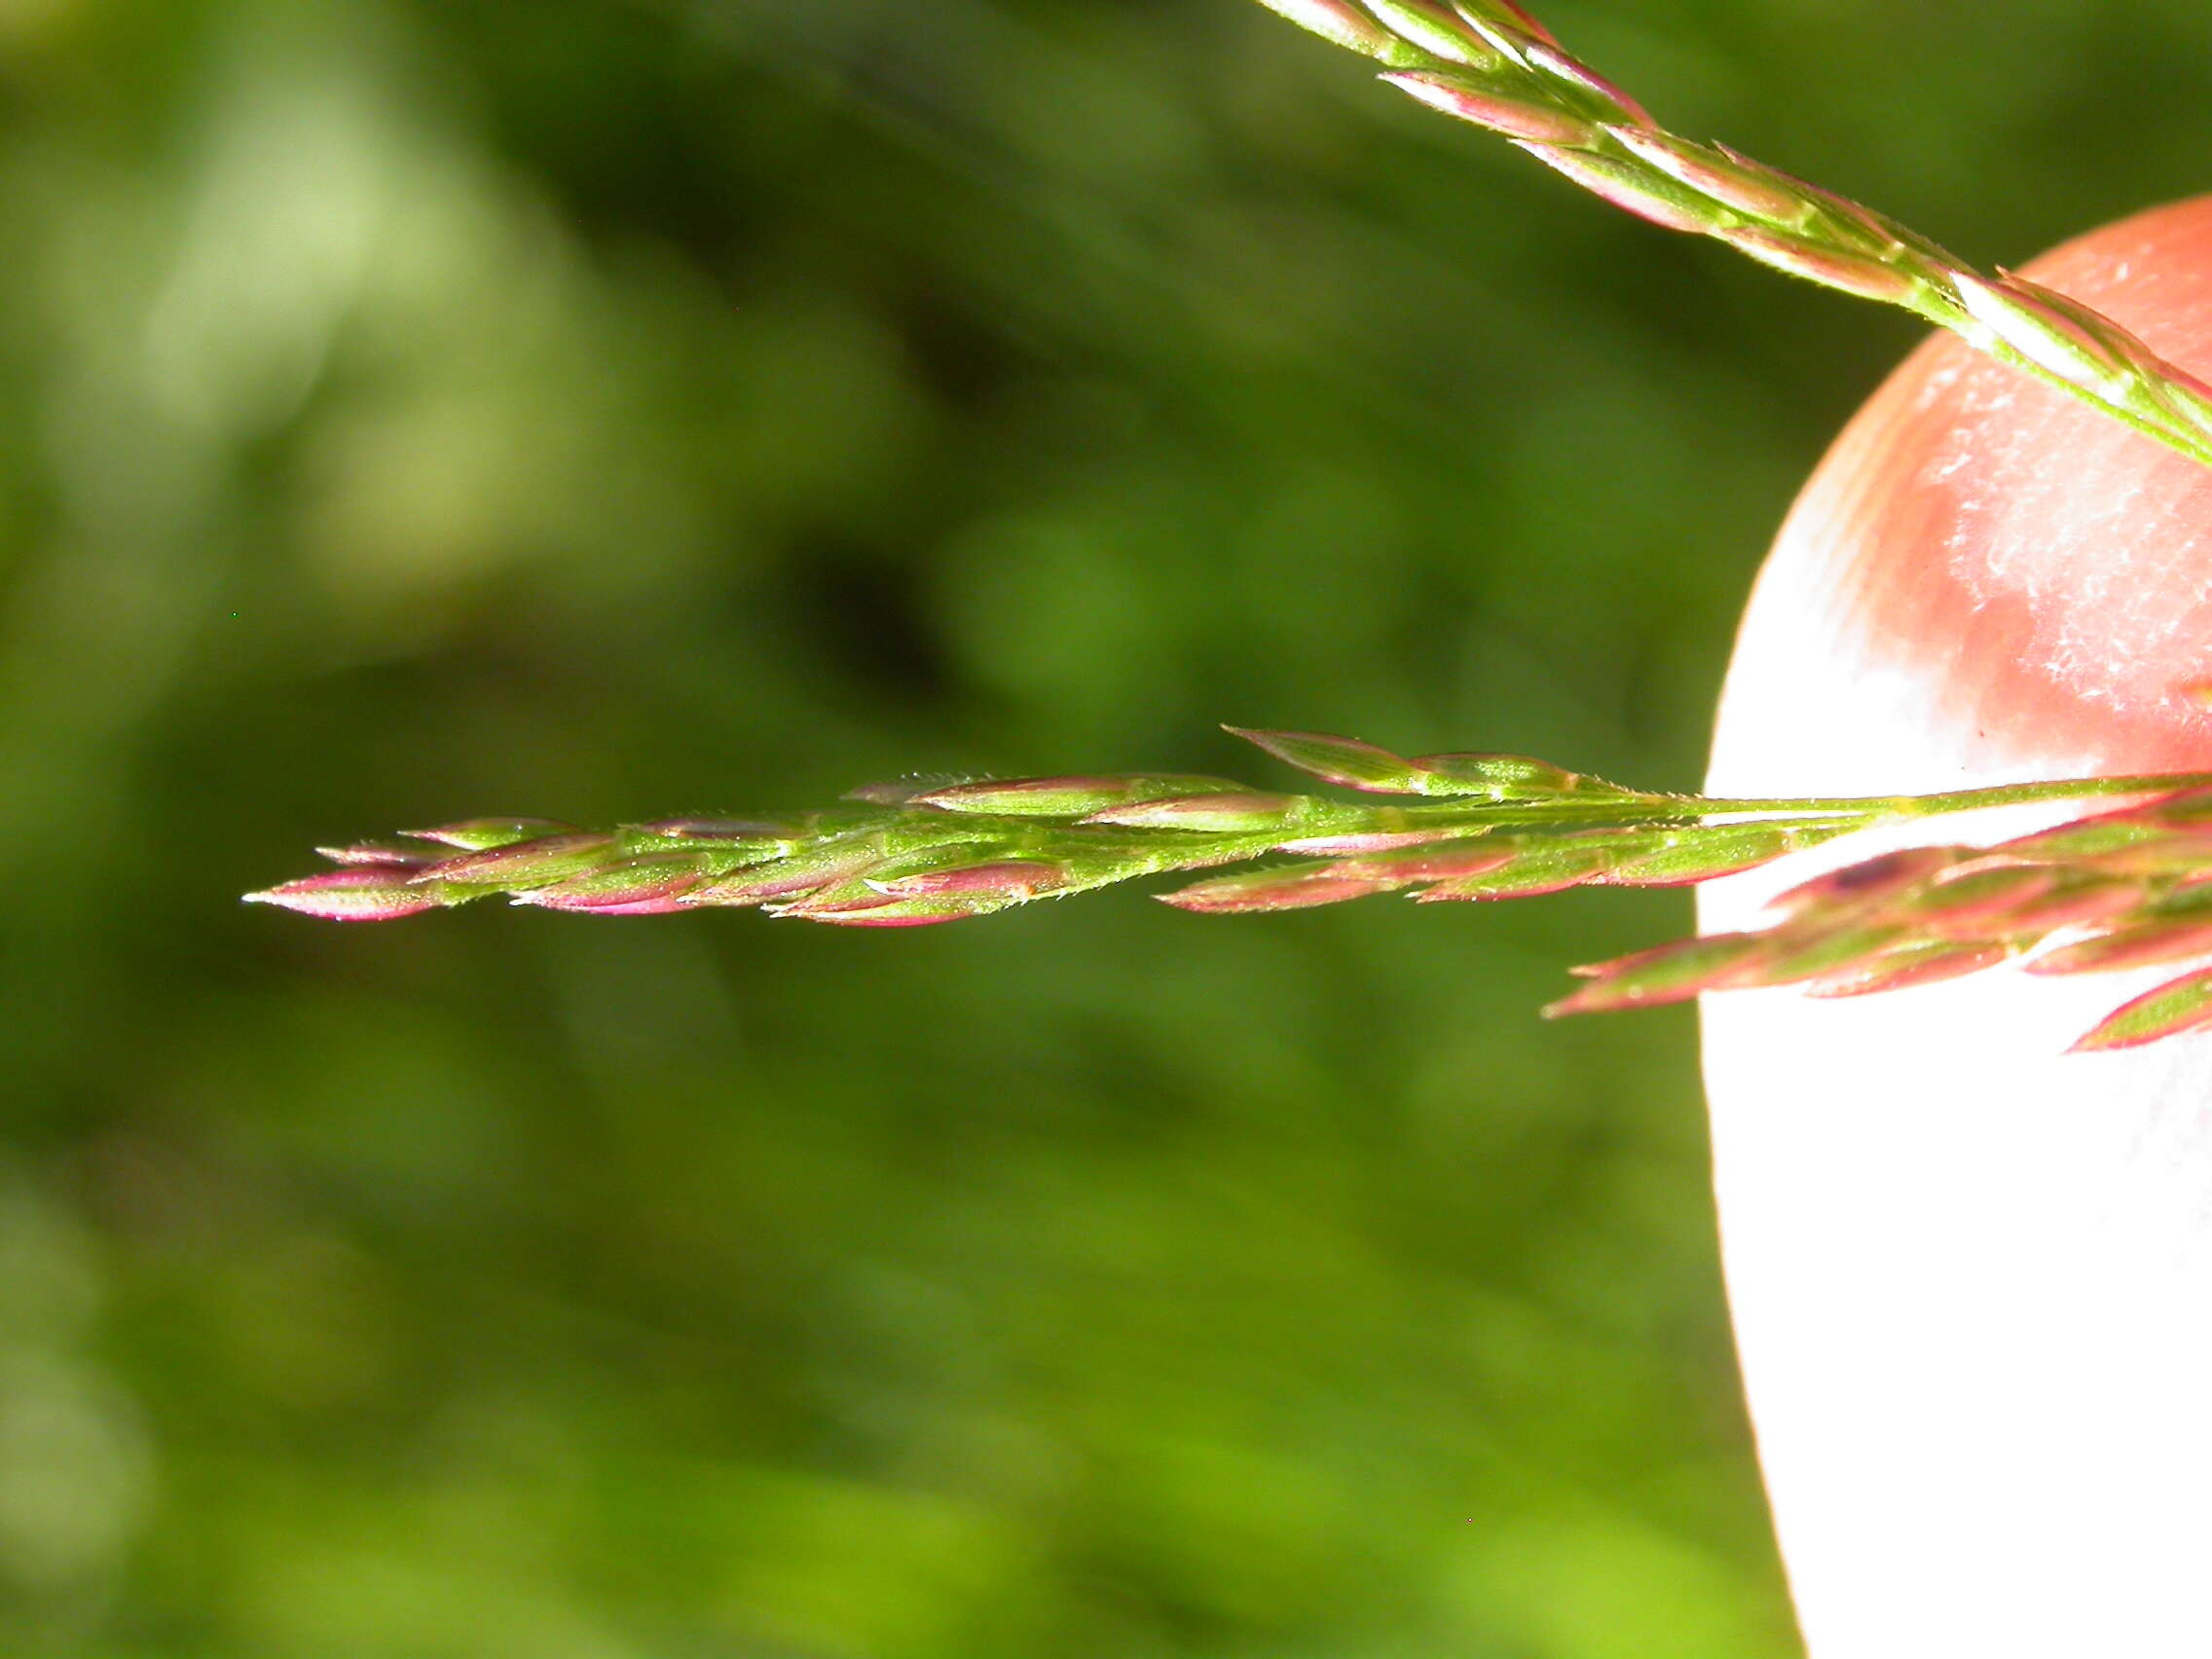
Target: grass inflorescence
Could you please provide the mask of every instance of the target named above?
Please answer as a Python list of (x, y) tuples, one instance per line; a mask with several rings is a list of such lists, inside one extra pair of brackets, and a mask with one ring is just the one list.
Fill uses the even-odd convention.
[[(1159, 895), (1175, 907), (1206, 914), (1282, 911), (1392, 893), (1425, 903), (1529, 897), (1577, 886), (1680, 886), (1733, 874), (1859, 830), (1996, 805), (2128, 795), (2132, 805), (1992, 847), (1923, 847), (1862, 860), (1790, 890), (1764, 929), (1682, 940), (1578, 971), (1585, 982), (1546, 1012), (1564, 1014), (1666, 1004), (1719, 990), (1797, 984), (1815, 996), (1871, 995), (1971, 974), (2024, 956), (2029, 973), (2071, 974), (2212, 957), (2212, 776), (2082, 779), (1910, 798), (1726, 800), (1636, 791), (1521, 756), (1470, 753), (1404, 756), (1364, 742), (1310, 733), (1241, 730), (1238, 734), (1321, 781), (1398, 804), (1272, 792), (1215, 777), (1128, 774), (868, 786), (831, 809), (759, 818), (684, 818), (596, 830), (536, 819), (479, 819), (322, 850), (337, 867), (247, 897), (329, 920), (388, 920), (498, 896), (542, 908), (612, 916), (737, 906), (830, 925), (883, 928), (947, 923), (1134, 879), (1249, 865)], [(2212, 464), (2212, 390), (2094, 310), (2008, 272), (1984, 275), (1885, 215), (1731, 150), (1673, 133), (1511, 0), (1263, 0), (1293, 22), (1382, 64), (1384, 80), (1426, 105), (1494, 132), (1585, 189), (1665, 228), (1715, 238), (1759, 262), (1852, 295), (1900, 307), (2194, 458)], [(2080, 1049), (2122, 1049), (2212, 1023), (2212, 970), (2196, 970), (2133, 1000), (2081, 1040)]]
[(1384, 65), (1383, 80), (1434, 109), (1491, 130), (1589, 192), (1664, 228), (1714, 238), (1762, 264), (1848, 294), (1902, 308), (2205, 463), (2212, 463), (2212, 387), (2162, 358), (2126, 329), (2087, 306), (2009, 272), (1981, 273), (1932, 240), (1871, 209), (1720, 145), (1665, 130), (1635, 99), (1566, 51), (1545, 27), (1508, 0), (1262, 0), (1290, 20)]
[[(1855, 831), (1958, 812), (2042, 800), (2138, 796), (2119, 809), (1988, 847), (1937, 846), (1888, 852), (1817, 877), (1783, 895), (1766, 929), (1682, 940), (1577, 971), (1585, 983), (1546, 1012), (1557, 1014), (1662, 1005), (1719, 990), (1796, 985), (1817, 996), (1857, 996), (1956, 977), (2024, 955), (2029, 973), (2069, 974), (2212, 957), (2212, 777), (2100, 778), (1917, 796), (1860, 799), (1721, 799), (1638, 791), (1521, 756), (1466, 753), (1405, 756), (1362, 741), (1311, 733), (1230, 728), (1319, 781), (1394, 802), (1262, 791), (1224, 778), (1146, 773), (866, 786), (830, 809), (760, 818), (676, 818), (596, 831), (539, 818), (480, 818), (321, 850), (335, 867), (247, 897), (326, 920), (385, 921), (496, 897), (537, 907), (612, 917), (735, 906), (829, 925), (884, 928), (949, 923), (1134, 879), (1254, 865), (1161, 893), (1164, 903), (1198, 914), (1269, 913), (1393, 893), (1429, 903), (1530, 897), (1581, 886), (1683, 886), (1741, 872)], [(2133, 1001), (2081, 1041), (2083, 1049), (2126, 1048), (2212, 1022), (2212, 975), (2195, 973)]]

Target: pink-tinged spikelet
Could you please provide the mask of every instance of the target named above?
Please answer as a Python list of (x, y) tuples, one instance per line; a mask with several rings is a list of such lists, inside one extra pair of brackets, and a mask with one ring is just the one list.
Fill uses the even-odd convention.
[(899, 900), (977, 896), (1028, 899), (1052, 890), (1066, 879), (1066, 866), (1053, 860), (1008, 859), (917, 871), (884, 878), (865, 878), (867, 886), (887, 898)]
[(1162, 903), (1200, 914), (1242, 914), (1297, 909), (1336, 903), (1392, 890), (1397, 882), (1346, 876), (1325, 866), (1319, 868), (1284, 868), (1215, 879), (1159, 896)]
[(1337, 45), (1370, 56), (1387, 57), (1401, 45), (1372, 18), (1349, 0), (1261, 0), (1266, 5), (1289, 20)]
[(1428, 793), (1428, 776), (1423, 768), (1402, 756), (1361, 740), (1309, 732), (1246, 728), (1231, 725), (1223, 728), (1290, 765), (1329, 783), (1371, 793), (1420, 794)]
[(1557, 145), (1588, 143), (1596, 134), (1594, 124), (1557, 106), (1460, 77), (1432, 71), (1410, 71), (1384, 75), (1381, 78), (1433, 109), (1511, 138)]
[(1763, 166), (1740, 162), (1677, 135), (1641, 127), (1608, 128), (1607, 136), (1644, 162), (1730, 210), (1779, 224), (1794, 224), (1808, 215), (1809, 207), (1802, 195), (1784, 178), (1768, 176)]
[(705, 879), (698, 857), (684, 852), (644, 855), (547, 885), (514, 893), (513, 903), (557, 910), (611, 916), (672, 913), (685, 907), (682, 901)]
[(437, 894), (414, 882), (414, 871), (404, 866), (361, 866), (306, 877), (245, 896), (245, 902), (272, 904), (328, 921), (377, 921), (396, 919), (442, 906)]
[(523, 817), (482, 817), (424, 830), (402, 831), (404, 835), (466, 851), (480, 851), (573, 830), (575, 826), (540, 818)]
[(1807, 244), (1803, 241), (1753, 227), (1736, 227), (1724, 233), (1724, 239), (1738, 250), (1771, 268), (1857, 297), (1889, 304), (1911, 304), (1926, 285), (1923, 278), (1873, 258)]
[(1663, 228), (1692, 234), (1708, 234), (1719, 227), (1713, 210), (1697, 194), (1640, 166), (1604, 155), (1516, 140), (1517, 147), (1591, 193), (1620, 208)]
[(2076, 1043), (2073, 1052), (2097, 1052), (2132, 1049), (2212, 1025), (2212, 968), (2204, 968), (2162, 984), (2123, 1005)]
[(447, 860), (416, 877), (420, 880), (442, 880), (457, 884), (504, 888), (563, 881), (606, 866), (615, 845), (614, 836), (601, 831), (546, 835)]

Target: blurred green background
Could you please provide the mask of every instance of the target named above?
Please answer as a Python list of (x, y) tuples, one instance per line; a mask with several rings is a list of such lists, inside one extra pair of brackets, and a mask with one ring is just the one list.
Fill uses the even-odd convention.
[[(1782, 1659), (1795, 1651), (1730, 1364), (1687, 1015), (1541, 1025), (1564, 964), (1667, 937), (1687, 905), (1655, 894), (1201, 921), (1120, 893), (960, 928), (858, 936), (724, 912), (622, 924), (498, 908), (348, 930), (235, 903), (326, 841), (490, 810), (594, 819), (815, 804), (874, 776), (1139, 767), (1284, 776), (1215, 730), (1217, 719), (1349, 731), (1404, 749), (1511, 748), (1669, 788), (1694, 785), (1732, 617), (1795, 482), (1913, 330), (1607, 212), (1501, 147), (1425, 114), (1243, 0), (0, 0), (0, 1653), (41, 1659)], [(1861, 194), (1987, 262), (2202, 184), (2212, 53), (2195, 4), (1561, 0), (1549, 20), (1678, 125)]]

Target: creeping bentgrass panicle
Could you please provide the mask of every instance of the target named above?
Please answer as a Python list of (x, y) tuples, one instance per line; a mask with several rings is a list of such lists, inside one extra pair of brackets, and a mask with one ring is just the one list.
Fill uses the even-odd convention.
[(2207, 463), (2212, 463), (2212, 390), (2093, 309), (2006, 271), (1986, 276), (1936, 244), (1860, 204), (1720, 146), (1664, 130), (1631, 96), (1567, 52), (1531, 17), (1504, 0), (1264, 0), (1289, 19), (1386, 65), (1382, 79), (1430, 107), (1498, 134), (1587, 191), (1664, 228), (1716, 239), (1767, 266), (1860, 298), (1898, 306)]
[[(1274, 757), (1364, 799), (1260, 791), (1226, 779), (1152, 772), (866, 787), (844, 807), (788, 816), (672, 818), (599, 831), (533, 818), (484, 818), (323, 849), (336, 867), (249, 897), (331, 921), (390, 920), (498, 896), (539, 909), (604, 916), (658, 915), (727, 906), (838, 927), (903, 928), (965, 920), (1133, 879), (1260, 864), (1161, 894), (1164, 903), (1208, 916), (1304, 909), (1394, 893), (1427, 903), (1526, 898), (1584, 886), (1677, 886), (1727, 877), (1864, 828), (2029, 801), (2131, 796), (2131, 804), (1984, 848), (1952, 844), (1887, 852), (1797, 884), (1773, 902), (1765, 930), (1677, 942), (1579, 971), (1586, 982), (1550, 1014), (1658, 1006), (1719, 990), (1796, 984), (1817, 997), (1856, 996), (1930, 983), (2024, 956), (2032, 973), (2076, 974), (2212, 955), (2212, 778), (2092, 779), (1920, 797), (1725, 800), (1636, 791), (1528, 756), (1464, 752), (1405, 756), (1366, 741), (1309, 732), (1229, 728)], [(2084, 1047), (2129, 1046), (2202, 1023), (2175, 993)]]

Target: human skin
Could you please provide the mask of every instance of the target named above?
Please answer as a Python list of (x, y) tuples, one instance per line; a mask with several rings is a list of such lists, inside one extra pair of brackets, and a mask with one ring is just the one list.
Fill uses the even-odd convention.
[[(2212, 1034), (2109, 1054), (2064, 1055), (2074, 1036), (2175, 969), (2040, 979), (2008, 968), (1943, 985), (1841, 1003), (1770, 990), (1707, 998), (1704, 1041), (1724, 1258), (1747, 1391), (1800, 1620), (1814, 1659), (2203, 1659), (2212, 1653)], [(1896, 372), (1842, 434), (1796, 502), (1754, 591), (1725, 686), (1708, 786), (1714, 794), (1896, 793), (2090, 774), (2212, 768), (2212, 471), (1940, 336)], [(2212, 197), (2126, 218), (2037, 260), (2026, 274), (2106, 312), (2185, 369), (2212, 372)], [(1820, 864), (1795, 861), (1706, 889), (1700, 918), (1708, 932), (1755, 925), (1759, 903)], [(2035, 823), (2018, 815), (1977, 825), (1950, 820), (1910, 839), (1980, 839)], [(1831, 865), (1878, 848), (1851, 837), (1824, 857)]]

